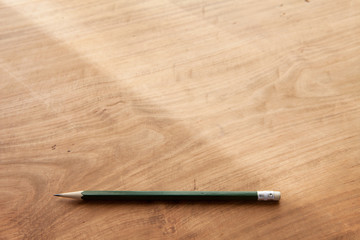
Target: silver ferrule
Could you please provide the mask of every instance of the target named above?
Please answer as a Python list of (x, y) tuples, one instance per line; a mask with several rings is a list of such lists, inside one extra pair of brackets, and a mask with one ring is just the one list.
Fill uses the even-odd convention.
[(258, 200), (261, 201), (279, 201), (281, 197), (281, 196), (280, 192), (276, 191), (259, 191), (257, 192), (258, 196)]

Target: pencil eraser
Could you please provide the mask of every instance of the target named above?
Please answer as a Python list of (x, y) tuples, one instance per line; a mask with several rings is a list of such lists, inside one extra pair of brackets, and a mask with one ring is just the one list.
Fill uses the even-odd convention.
[(274, 200), (276, 201), (279, 201), (281, 197), (281, 193), (279, 191), (275, 191), (273, 192), (274, 196)]

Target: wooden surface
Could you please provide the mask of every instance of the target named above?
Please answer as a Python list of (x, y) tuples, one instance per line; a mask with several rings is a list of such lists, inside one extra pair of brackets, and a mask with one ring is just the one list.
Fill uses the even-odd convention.
[[(49, 1), (1, 0), (0, 8), (0, 239), (358, 239), (360, 231), (360, 2), (356, 0), (224, 1)], [(212, 190), (219, 191), (256, 190), (278, 190), (282, 192), (281, 204), (127, 203), (87, 203), (55, 198), (51, 194), (79, 190)]]

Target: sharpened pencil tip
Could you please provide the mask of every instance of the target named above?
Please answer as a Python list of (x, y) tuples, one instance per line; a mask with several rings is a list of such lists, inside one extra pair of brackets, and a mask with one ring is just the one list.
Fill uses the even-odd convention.
[(76, 192), (71, 192), (65, 193), (55, 194), (54, 196), (66, 198), (78, 199), (82, 199), (82, 195), (83, 197), (82, 192), (84, 191), (80, 191)]

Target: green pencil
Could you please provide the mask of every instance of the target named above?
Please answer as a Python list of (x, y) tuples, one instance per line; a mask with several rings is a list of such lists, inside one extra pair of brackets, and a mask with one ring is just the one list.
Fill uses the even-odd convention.
[(71, 192), (53, 195), (60, 197), (82, 200), (111, 200), (134, 201), (207, 201), (242, 201), (246, 200), (253, 201), (279, 201), (281, 196), (280, 192), (276, 191), (79, 191), (75, 192)]

